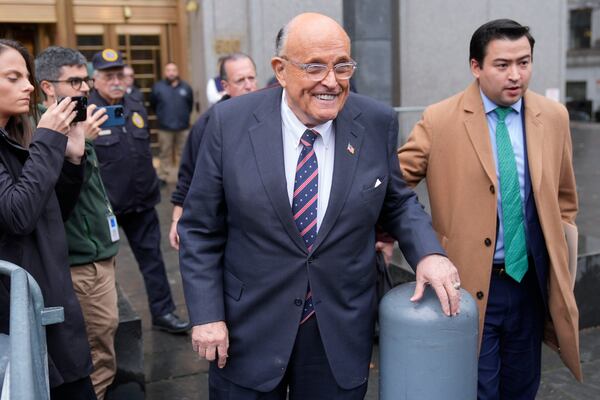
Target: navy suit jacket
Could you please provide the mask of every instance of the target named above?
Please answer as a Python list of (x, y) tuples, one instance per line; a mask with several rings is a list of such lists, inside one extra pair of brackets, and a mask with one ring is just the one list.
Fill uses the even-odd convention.
[(294, 223), (286, 186), (284, 163), (281, 112), (282, 88), (273, 88), (235, 98), (214, 107), (206, 129), (192, 182), (178, 227), (181, 242), (180, 263), (189, 315), (193, 325), (223, 320), (229, 328), (230, 347), (227, 365), (220, 373), (235, 384), (261, 391), (273, 390), (284, 375), (297, 333), (307, 286), (310, 281), (319, 329), (332, 371), (339, 385), (347, 389), (359, 386), (367, 381), (377, 301), (375, 291), (375, 227), (378, 221), (396, 239), (409, 263), (414, 266), (427, 254), (445, 254), (434, 234), (429, 216), (402, 179), (396, 154), (397, 138), (397, 119), (392, 109), (364, 96), (351, 94), (335, 121), (335, 158), (330, 200), (312, 252), (308, 251)]

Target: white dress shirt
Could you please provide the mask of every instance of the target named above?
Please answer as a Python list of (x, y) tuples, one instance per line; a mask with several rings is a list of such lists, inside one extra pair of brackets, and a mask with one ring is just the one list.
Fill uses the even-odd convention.
[[(332, 183), (334, 160), (335, 153), (334, 148), (335, 139), (334, 138), (335, 134), (332, 120), (309, 129), (316, 131), (320, 134), (315, 141), (313, 147), (316, 155), (319, 170), (318, 175), (317, 225), (317, 231), (320, 227), (328, 205)], [(290, 205), (290, 213), (292, 205), (296, 170), (299, 156), (302, 150), (302, 146), (300, 140), (304, 132), (308, 129), (296, 116), (286, 103), (286, 91), (283, 90), (281, 105), (282, 128), (284, 152), (285, 173), (287, 184), (287, 189)]]

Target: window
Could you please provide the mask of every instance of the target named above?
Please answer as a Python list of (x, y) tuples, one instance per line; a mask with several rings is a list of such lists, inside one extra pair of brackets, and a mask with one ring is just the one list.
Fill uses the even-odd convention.
[(570, 81), (566, 83), (566, 96), (568, 101), (577, 101), (586, 100), (586, 81)]
[(570, 10), (569, 31), (570, 29), (569, 48), (572, 49), (587, 49), (591, 48), (591, 35), (592, 37), (591, 23), (592, 9), (588, 8), (584, 9)]

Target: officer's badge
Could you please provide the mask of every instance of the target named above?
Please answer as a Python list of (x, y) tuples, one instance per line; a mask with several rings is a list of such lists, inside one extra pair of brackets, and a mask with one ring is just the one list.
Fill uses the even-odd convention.
[(145, 122), (143, 118), (139, 113), (135, 112), (132, 115), (132, 122), (136, 127), (140, 128), (144, 128), (145, 124)]
[(102, 57), (105, 61), (109, 62), (113, 62), (117, 60), (119, 55), (118, 54), (115, 50), (108, 48), (102, 51)]

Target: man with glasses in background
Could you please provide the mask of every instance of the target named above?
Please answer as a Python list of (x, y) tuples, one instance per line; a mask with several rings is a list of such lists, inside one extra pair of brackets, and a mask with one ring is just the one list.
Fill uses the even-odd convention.
[(94, 55), (93, 60), (95, 88), (90, 95), (90, 103), (102, 107), (121, 104), (125, 121), (124, 126), (114, 126), (102, 129), (94, 142), (100, 165), (100, 171), (118, 222), (125, 233), (143, 276), (149, 303), (153, 328), (173, 333), (186, 332), (189, 324), (174, 314), (175, 306), (173, 302), (160, 246), (161, 242), (159, 220), (155, 207), (160, 200), (160, 191), (157, 177), (152, 162), (147, 114), (143, 104), (130, 98), (125, 92), (122, 55), (114, 49), (106, 49)]
[[(116, 225), (111, 225), (115, 220), (111, 205), (101, 180), (96, 154), (92, 142), (97, 136), (100, 130), (99, 126), (106, 120), (105, 110), (96, 110), (96, 105), (87, 108), (86, 120), (71, 129), (83, 129), (85, 134), (85, 170), (83, 183), (77, 202), (65, 224), (65, 228), (67, 236), (70, 270), (75, 292), (79, 300), (85, 321), (94, 369), (90, 376), (97, 398), (102, 400), (116, 373), (116, 360), (114, 346), (114, 338), (118, 324), (117, 296), (115, 282), (115, 257), (118, 251), (118, 235), (114, 235)], [(44, 103), (37, 105), (41, 112), (63, 97), (72, 96), (86, 97), (93, 86), (94, 80), (88, 76), (86, 58), (79, 52), (72, 49), (52, 46), (46, 49), (35, 60), (35, 73), (45, 97)]]
[[(172, 247), (177, 250), (179, 249), (179, 240), (177, 232), (177, 223), (183, 212), (183, 204), (191, 182), (203, 135), (211, 114), (210, 108), (196, 121), (191, 130), (184, 148), (178, 174), (177, 186), (171, 197), (173, 205), (172, 220), (169, 236), (169, 240)], [(256, 69), (254, 61), (247, 55), (243, 53), (233, 53), (222, 58), (221, 62), (220, 73), (221, 84), (224, 89), (225, 94), (217, 103), (252, 92), (257, 90), (256, 77)]]
[(286, 399), (297, 400), (362, 399), (366, 393), (376, 309), (375, 228), (378, 221), (398, 240), (408, 262), (416, 268), (417, 284), (413, 301), (421, 298), (426, 282), (435, 288), (447, 316), (459, 312), (459, 276), (438, 242), (429, 217), (411, 189), (402, 180), (396, 156), (398, 126), (394, 110), (366, 97), (349, 93), (349, 80), (357, 66), (350, 56), (350, 39), (341, 26), (330, 18), (313, 12), (297, 16), (278, 33), (272, 67), (281, 86), (262, 90), (215, 105), (206, 128), (194, 174), (179, 223), (180, 261), (186, 299), (191, 320), (193, 350), (210, 362), (209, 379), (210, 399)]

